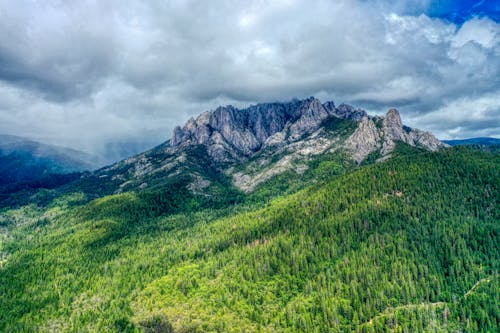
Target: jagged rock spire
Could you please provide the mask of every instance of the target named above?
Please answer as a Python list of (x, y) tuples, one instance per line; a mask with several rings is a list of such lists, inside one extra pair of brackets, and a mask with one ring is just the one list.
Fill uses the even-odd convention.
[(397, 109), (391, 108), (383, 119), (381, 128), (377, 128), (375, 124), (376, 117), (370, 118), (365, 116), (361, 121), (353, 135), (350, 136), (346, 143), (346, 148), (351, 151), (355, 160), (359, 163), (366, 158), (369, 154), (380, 150), (381, 159), (389, 158), (395, 147), (398, 141), (406, 143), (412, 146), (419, 145), (429, 150), (434, 151), (447, 146), (436, 138), (430, 133), (407, 127), (404, 127), (399, 113)]

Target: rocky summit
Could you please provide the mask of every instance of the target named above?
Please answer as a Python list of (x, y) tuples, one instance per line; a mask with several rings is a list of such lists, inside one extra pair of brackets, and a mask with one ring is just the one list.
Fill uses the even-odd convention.
[(288, 144), (302, 140), (308, 135), (320, 129), (324, 121), (330, 118), (336, 118), (352, 120), (359, 123), (355, 132), (348, 139), (343, 147), (348, 149), (356, 161), (360, 162), (369, 154), (380, 148), (382, 157), (389, 156), (395, 146), (395, 142), (401, 141), (413, 146), (418, 145), (433, 151), (446, 146), (431, 134), (403, 126), (399, 113), (396, 109), (391, 109), (384, 118), (368, 116), (364, 110), (356, 109), (351, 106), (342, 104), (337, 107), (330, 101), (323, 104), (316, 98), (311, 97), (305, 100), (282, 103), (259, 104), (240, 110), (230, 106), (220, 107), (213, 111), (208, 111), (195, 118), (191, 118), (184, 127), (176, 127), (170, 142), (172, 149), (180, 149), (189, 145), (200, 144), (206, 146), (209, 156), (218, 162), (231, 162), (244, 160), (266, 148), (283, 144)]
[(379, 150), (381, 160), (386, 159), (391, 156), (397, 142), (403, 142), (412, 146), (419, 146), (431, 151), (435, 151), (448, 145), (440, 141), (431, 133), (408, 127), (403, 125), (399, 112), (395, 109), (390, 109), (387, 113), (385, 117), (364, 117), (360, 120), (357, 128), (353, 135), (347, 139), (346, 146), (351, 153), (353, 157), (358, 163), (364, 160), (370, 154)]
[(324, 103), (313, 97), (281, 103), (268, 103), (253, 105), (244, 109), (238, 109), (232, 106), (221, 106), (212, 111), (207, 111), (194, 118), (189, 119), (183, 127), (176, 127), (170, 140), (151, 150), (100, 170), (90, 176), (110, 180), (115, 192), (154, 186), (166, 178), (190, 175), (191, 179), (190, 190), (202, 191), (213, 183), (213, 177), (206, 176), (215, 174), (228, 178), (233, 185), (246, 192), (252, 192), (259, 184), (290, 169), (299, 174), (307, 170), (309, 161), (326, 154), (341, 154), (359, 164), (370, 156), (379, 161), (389, 158), (399, 142), (433, 151), (447, 146), (430, 133), (404, 126), (399, 113), (396, 109), (390, 109), (384, 117), (368, 115), (364, 110), (344, 104), (336, 106), (332, 100)]
[(319, 128), (324, 120), (330, 117), (358, 120), (367, 115), (364, 111), (355, 109), (346, 105), (342, 105), (337, 109), (332, 101), (322, 104), (318, 99), (312, 98), (304, 100), (296, 100), (286, 103), (279, 103), (259, 104), (240, 110), (230, 106), (220, 107), (213, 111), (203, 113), (195, 119), (191, 118), (184, 127), (176, 127), (173, 136), (170, 141), (172, 148), (179, 148), (194, 144), (201, 144), (206, 146), (209, 154), (215, 161), (220, 162), (236, 161), (247, 158), (262, 149), (277, 142), (288, 141), (296, 141)]

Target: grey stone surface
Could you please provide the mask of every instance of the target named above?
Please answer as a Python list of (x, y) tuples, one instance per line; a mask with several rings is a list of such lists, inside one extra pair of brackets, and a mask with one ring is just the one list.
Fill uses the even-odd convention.
[(367, 114), (359, 109), (343, 104), (336, 108), (333, 102), (322, 103), (317, 99), (312, 97), (304, 100), (296, 100), (285, 103), (269, 103), (256, 105), (240, 110), (230, 106), (220, 107), (213, 111), (203, 113), (196, 119), (191, 119), (182, 127), (176, 127), (170, 142), (172, 147), (177, 148), (192, 144), (201, 144), (207, 146), (210, 156), (217, 161), (224, 162), (241, 159), (250, 156), (261, 149), (265, 144), (296, 141), (319, 128), (324, 120), (331, 116), (346, 119), (359, 120)]

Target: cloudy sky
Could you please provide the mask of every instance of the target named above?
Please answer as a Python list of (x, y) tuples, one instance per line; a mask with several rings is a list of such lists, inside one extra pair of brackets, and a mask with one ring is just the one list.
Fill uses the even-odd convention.
[(315, 96), (324, 101), (345, 102), (379, 114), (391, 107), (397, 107), (408, 125), (432, 131), (441, 139), (487, 136), (500, 137), (500, 3), (494, 0), (472, 1), (306, 0), (135, 1), (52, 1), (0, 0), (0, 133), (18, 135), (113, 157), (149, 148), (169, 138), (175, 125), (184, 123), (189, 117), (222, 104), (231, 104), (241, 107), (260, 102)]

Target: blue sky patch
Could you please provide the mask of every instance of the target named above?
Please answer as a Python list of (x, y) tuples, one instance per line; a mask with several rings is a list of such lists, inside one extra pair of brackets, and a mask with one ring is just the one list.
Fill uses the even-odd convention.
[(474, 17), (488, 17), (499, 23), (500, 19), (500, 1), (491, 0), (471, 1), (438, 0), (432, 1), (431, 2), (427, 9), (426, 14), (432, 17), (438, 17), (452, 22), (457, 24), (461, 24)]

